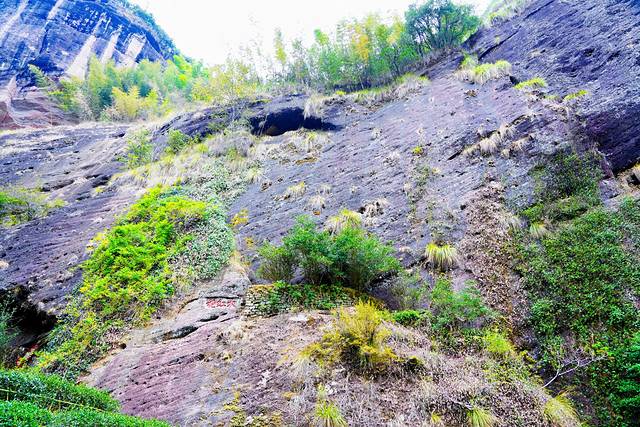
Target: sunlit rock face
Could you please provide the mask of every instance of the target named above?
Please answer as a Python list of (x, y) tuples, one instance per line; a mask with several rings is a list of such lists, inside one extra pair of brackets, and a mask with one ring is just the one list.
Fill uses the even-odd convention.
[(94, 55), (104, 62), (112, 60), (118, 65), (127, 66), (143, 59), (160, 60), (172, 57), (177, 51), (171, 40), (148, 16), (121, 0), (84, 1), (80, 0), (0, 0), (0, 129), (59, 124), (66, 119), (49, 104), (47, 99), (28, 89), (33, 83), (28, 64), (36, 65), (51, 77), (84, 77), (90, 58)]

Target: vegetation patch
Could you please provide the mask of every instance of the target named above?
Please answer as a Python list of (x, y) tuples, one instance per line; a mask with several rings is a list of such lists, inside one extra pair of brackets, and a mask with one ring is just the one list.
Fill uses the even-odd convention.
[(367, 302), (358, 302), (353, 311), (343, 307), (337, 311), (333, 328), (325, 334), (320, 342), (312, 344), (304, 350), (303, 354), (323, 366), (331, 366), (339, 362), (344, 362), (360, 372), (373, 375), (384, 373), (393, 364), (401, 360), (386, 343), (391, 334), (390, 330), (383, 325), (384, 315), (374, 304)]
[(250, 315), (269, 316), (294, 310), (329, 310), (340, 306), (351, 305), (359, 298), (356, 293), (346, 288), (339, 286), (314, 286), (306, 284), (293, 285), (285, 282), (277, 282), (272, 285), (260, 285), (252, 286), (245, 297), (245, 308)]
[(0, 425), (32, 427), (46, 426), (51, 427), (90, 426), (155, 427), (164, 427), (169, 425), (163, 422), (143, 420), (118, 414), (120, 404), (105, 392), (81, 385), (76, 385), (57, 376), (22, 370), (0, 370)]
[(190, 261), (187, 277), (212, 277), (226, 261), (231, 251), (232, 237), (225, 223), (225, 216), (220, 207), (211, 201), (206, 202), (193, 199), (181, 194), (179, 189), (166, 189), (158, 187), (150, 191), (130, 208), (129, 212), (121, 218), (113, 228), (95, 239), (93, 253), (83, 265), (83, 283), (74, 299), (67, 306), (63, 320), (56, 329), (51, 339), (48, 351), (38, 353), (38, 367), (73, 377), (110, 347), (111, 340), (126, 326), (144, 324), (177, 289), (179, 277), (174, 271), (182, 256), (188, 256)]
[(64, 206), (65, 202), (61, 200), (50, 201), (43, 193), (35, 189), (29, 189), (18, 187), (6, 187), (0, 189), (0, 227), (8, 227), (33, 220), (47, 215), (52, 210)]
[(470, 81), (477, 84), (483, 84), (491, 80), (499, 79), (499, 78), (510, 75), (512, 67), (510, 63), (504, 60), (500, 60), (494, 63), (486, 63), (477, 65), (473, 65), (473, 61), (463, 61), (463, 65), (468, 68), (462, 68), (456, 72), (456, 76), (460, 79)]
[(336, 234), (331, 234), (327, 231), (320, 231), (315, 223), (306, 217), (299, 217), (296, 224), (283, 239), (282, 245), (277, 247), (267, 243), (259, 250), (263, 261), (257, 273), (263, 278), (274, 281), (290, 281), (297, 272), (301, 273), (307, 283), (316, 286), (327, 284), (343, 285), (358, 290), (364, 290), (376, 279), (385, 274), (396, 273), (400, 268), (399, 262), (392, 256), (393, 248), (383, 244), (375, 237), (357, 227), (346, 227)]
[(536, 77), (519, 83), (515, 86), (515, 89), (522, 90), (527, 90), (532, 89), (543, 88), (547, 87), (547, 83), (546, 80), (540, 77)]

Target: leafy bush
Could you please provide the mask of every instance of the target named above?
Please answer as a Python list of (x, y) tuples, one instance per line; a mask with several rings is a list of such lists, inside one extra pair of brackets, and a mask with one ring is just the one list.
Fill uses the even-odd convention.
[(5, 427), (12, 427), (16, 426), (23, 427), (40, 427), (49, 425), (53, 415), (48, 411), (28, 402), (13, 401), (5, 402), (0, 401), (0, 426)]
[(491, 312), (484, 304), (482, 298), (473, 282), (469, 281), (460, 292), (454, 292), (450, 280), (443, 277), (438, 277), (431, 294), (431, 309), (433, 313), (432, 326), (437, 331), (453, 331), (478, 320), (491, 314)]
[(85, 409), (55, 412), (49, 410), (27, 402), (9, 401), (0, 403), (0, 426), (40, 427), (44, 426), (53, 427), (170, 427), (168, 423), (152, 420), (143, 420), (138, 418), (107, 412)]
[(321, 342), (313, 344), (304, 350), (321, 364), (332, 364), (340, 361), (344, 361), (363, 373), (378, 374), (387, 370), (391, 364), (400, 358), (385, 344), (391, 333), (383, 324), (383, 313), (376, 308), (371, 302), (362, 302), (357, 303), (353, 312), (345, 308), (340, 308), (336, 314), (334, 328), (323, 336)]
[(428, 321), (430, 317), (428, 312), (416, 310), (404, 310), (400, 311), (391, 312), (391, 316), (394, 321), (404, 326), (419, 326), (423, 324)]
[(217, 207), (179, 195), (174, 191), (156, 187), (150, 191), (131, 207), (128, 213), (122, 217), (112, 229), (95, 239), (95, 248), (89, 259), (82, 265), (84, 276), (78, 295), (67, 307), (64, 318), (52, 336), (52, 351), (39, 353), (38, 366), (73, 376), (109, 346), (104, 337), (107, 331), (116, 332), (126, 324), (143, 324), (175, 290), (171, 264), (183, 253), (196, 253), (190, 260), (192, 270), (199, 275), (215, 274), (230, 251), (229, 232), (224, 223), (224, 215)]
[(78, 405), (111, 412), (119, 410), (119, 403), (104, 392), (81, 385), (76, 385), (55, 375), (47, 375), (35, 372), (12, 370), (0, 370), (0, 400), (17, 400), (30, 402), (38, 406), (48, 408), (53, 411), (68, 409), (75, 409)]
[(394, 249), (380, 243), (378, 239), (359, 228), (346, 227), (333, 236), (326, 231), (318, 231), (315, 223), (306, 217), (300, 217), (295, 225), (283, 239), (283, 246), (277, 247), (267, 244), (259, 251), (264, 257), (259, 273), (266, 279), (288, 281), (299, 268), (306, 281), (312, 285), (331, 284), (340, 284), (360, 290), (364, 289), (376, 278), (383, 274), (399, 271), (400, 263), (390, 255)]
[(128, 168), (136, 168), (149, 163), (153, 160), (153, 147), (151, 143), (151, 136), (149, 130), (142, 130), (135, 133), (128, 138), (127, 145), (126, 163)]
[(180, 153), (183, 149), (191, 145), (197, 144), (197, 140), (190, 137), (179, 130), (170, 130), (168, 135), (166, 151), (171, 154), (176, 154)]
[[(627, 426), (633, 418), (623, 403), (625, 397), (616, 393), (628, 374), (628, 362), (623, 355), (640, 329), (640, 316), (630, 296), (640, 294), (640, 266), (637, 261), (640, 245), (640, 202), (627, 199), (616, 213), (598, 207), (580, 216), (554, 234), (546, 235), (539, 243), (527, 242), (521, 248), (521, 260), (520, 269), (530, 293), (532, 302), (531, 312), (533, 325), (543, 349), (542, 360), (556, 369), (565, 363), (565, 336), (572, 336), (572, 348), (578, 347), (588, 354), (604, 354), (609, 356), (587, 367), (588, 380), (595, 393), (594, 400), (600, 419), (621, 426)], [(566, 189), (562, 186), (559, 194), (582, 189), (590, 189), (590, 185), (577, 182)]]

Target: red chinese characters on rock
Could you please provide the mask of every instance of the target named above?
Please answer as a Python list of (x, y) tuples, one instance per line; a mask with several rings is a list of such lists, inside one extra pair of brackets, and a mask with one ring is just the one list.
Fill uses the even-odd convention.
[(218, 298), (214, 299), (208, 299), (207, 303), (206, 304), (208, 308), (235, 308), (237, 303), (236, 300), (228, 299), (223, 299)]

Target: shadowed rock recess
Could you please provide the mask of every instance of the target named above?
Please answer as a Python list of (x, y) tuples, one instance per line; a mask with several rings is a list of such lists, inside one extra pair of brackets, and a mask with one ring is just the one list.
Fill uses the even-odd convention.
[[(15, 305), (20, 350), (39, 344), (61, 319), (83, 280), (81, 263), (89, 258), (93, 238), (113, 226), (150, 187), (183, 184), (197, 195), (215, 187), (220, 194), (205, 200), (224, 210), (234, 235), (236, 252), (216, 277), (176, 284), (177, 293), (143, 325), (127, 325), (126, 333), (114, 333), (109, 347), (80, 379), (83, 383), (110, 392), (126, 414), (163, 420), (179, 426), (300, 426), (321, 425), (317, 413), (323, 401), (335, 403), (350, 426), (575, 426), (573, 416), (560, 421), (548, 415), (549, 402), (574, 383), (563, 378), (546, 388), (541, 386), (555, 373), (536, 367), (542, 352), (532, 321), (530, 292), (518, 252), (519, 236), (534, 232), (523, 226), (526, 209), (540, 202), (542, 174), (561, 154), (576, 153), (595, 160), (588, 165), (597, 182), (595, 205), (612, 211), (640, 195), (640, 144), (640, 4), (636, 1), (534, 0), (515, 17), (480, 30), (461, 47), (418, 71), (430, 81), (387, 102), (365, 102), (349, 95), (328, 96), (312, 115), (304, 107), (314, 100), (302, 94), (199, 108), (147, 126), (154, 163), (133, 171), (125, 164), (131, 138), (141, 124), (87, 123), (72, 125), (31, 84), (26, 64), (36, 64), (54, 78), (83, 72), (89, 53), (127, 65), (145, 58), (162, 61), (177, 52), (171, 40), (152, 22), (120, 2), (5, 0), (0, 6), (0, 128), (15, 130), (0, 134), (0, 187), (38, 188), (38, 193), (59, 202), (44, 215), (0, 228), (0, 296)], [(321, 307), (265, 317), (249, 315), (244, 305), (247, 293), (273, 289), (257, 272), (262, 260), (258, 248), (265, 243), (279, 244), (302, 214), (323, 225), (345, 208), (360, 214), (364, 229), (390, 245), (401, 265), (431, 287), (445, 274), (458, 293), (472, 280), (496, 319), (496, 327), (514, 342), (498, 356), (483, 347), (484, 335), (465, 348), (462, 336), (442, 343), (430, 326), (412, 327), (384, 318), (395, 367), (384, 374), (362, 375), (345, 364), (325, 365), (307, 355), (334, 323), (335, 315)], [(476, 55), (481, 63), (509, 60), (512, 73), (477, 85), (459, 76), (463, 52)], [(425, 247), (445, 241), (458, 249), (454, 269), (441, 274), (426, 265)], [(392, 309), (399, 305), (392, 278), (379, 276), (369, 292)], [(186, 154), (163, 157), (175, 130), (201, 145)], [(610, 425), (595, 419), (590, 388), (574, 392), (579, 415), (598, 425)], [(474, 409), (489, 407), (493, 424), (469, 424)], [(519, 90), (516, 84), (538, 76), (547, 80), (544, 90)], [(558, 219), (554, 233), (570, 228), (575, 217)], [(625, 249), (638, 249), (637, 235), (624, 241)], [(187, 162), (203, 146), (203, 161)], [(419, 309), (434, 308), (424, 294)], [(637, 289), (631, 304), (640, 310)], [(586, 93), (573, 102), (567, 95)], [(57, 126), (42, 128), (51, 119)]]

